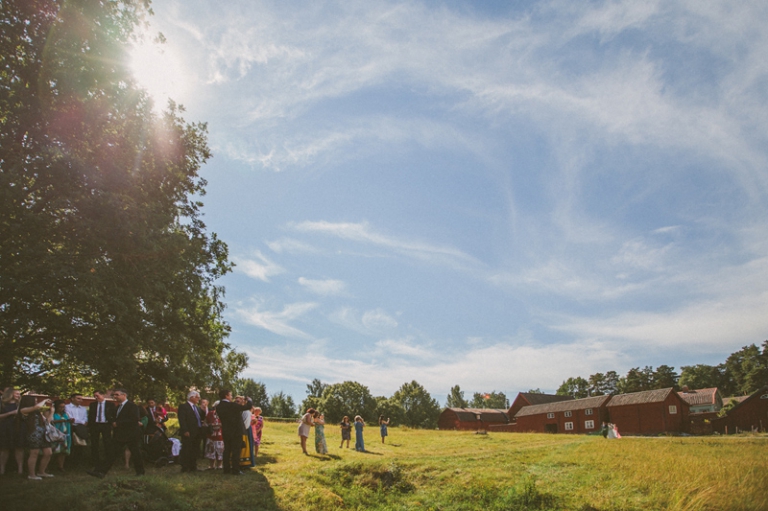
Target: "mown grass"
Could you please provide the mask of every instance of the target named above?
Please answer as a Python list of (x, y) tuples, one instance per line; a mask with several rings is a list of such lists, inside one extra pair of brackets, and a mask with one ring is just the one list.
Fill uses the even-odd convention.
[(1, 479), (0, 508), (9, 510), (70, 509), (81, 511), (156, 510), (336, 510), (524, 510), (569, 509), (585, 511), (666, 509), (682, 511), (717, 510), (768, 510), (768, 436), (712, 437), (629, 437), (611, 441), (592, 436), (525, 434), (502, 434), (476, 435), (470, 432), (443, 432), (391, 428), (387, 445), (381, 445), (376, 428), (367, 428), (367, 454), (338, 448), (339, 433), (328, 427), (329, 455), (302, 455), (293, 424), (267, 422), (257, 468), (239, 478), (216, 473), (180, 474), (177, 467), (150, 469), (144, 478), (134, 478), (128, 470), (116, 469), (103, 480), (94, 479), (78, 471), (41, 482), (30, 482), (10, 476)]

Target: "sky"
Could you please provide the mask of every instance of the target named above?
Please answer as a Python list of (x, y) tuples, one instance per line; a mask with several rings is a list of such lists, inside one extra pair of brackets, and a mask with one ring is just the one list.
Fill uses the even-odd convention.
[[(207, 122), (213, 157), (201, 170), (208, 182), (203, 221), (228, 244), (235, 270), (218, 282), (226, 288), (224, 319), (233, 327), (229, 343), (250, 357), (244, 376), (263, 382), (270, 394), (282, 390), (301, 403), (312, 378), (328, 383), (357, 380), (377, 395), (391, 396), (402, 384), (416, 379), (443, 405), (451, 387), (458, 384), (469, 398), (475, 392), (555, 391), (567, 377), (646, 366), (716, 364), (743, 346), (768, 339), (768, 30), (768, 3), (761, 1), (481, 1), (253, 1), (155, 0), (146, 39), (133, 50), (135, 75), (162, 107), (169, 97), (184, 105), (188, 122)], [(167, 39), (160, 47), (149, 42), (158, 31)]]

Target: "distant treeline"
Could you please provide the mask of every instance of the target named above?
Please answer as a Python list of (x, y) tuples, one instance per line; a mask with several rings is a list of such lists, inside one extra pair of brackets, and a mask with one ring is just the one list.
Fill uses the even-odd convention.
[(731, 354), (724, 362), (715, 366), (702, 364), (681, 367), (680, 375), (676, 372), (674, 367), (662, 364), (655, 369), (651, 366), (631, 368), (625, 376), (619, 376), (615, 370), (591, 375), (586, 379), (580, 376), (567, 378), (557, 390), (557, 395), (570, 395), (576, 398), (582, 398), (591, 396), (620, 394), (673, 387), (678, 390), (684, 386), (693, 389), (718, 387), (723, 397), (751, 394), (768, 383), (768, 340), (762, 343), (762, 349), (754, 344), (744, 347), (740, 350)]

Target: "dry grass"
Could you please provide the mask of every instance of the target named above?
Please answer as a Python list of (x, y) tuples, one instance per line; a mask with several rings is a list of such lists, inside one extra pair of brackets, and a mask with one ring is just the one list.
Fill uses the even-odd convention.
[(768, 510), (768, 436), (688, 438), (663, 437), (651, 438), (628, 437), (613, 441), (594, 436), (519, 434), (476, 435), (469, 432), (422, 431), (391, 427), (386, 446), (381, 444), (376, 427), (366, 429), (368, 454), (338, 448), (339, 436), (335, 428), (326, 428), (330, 455), (302, 455), (293, 424), (267, 422), (257, 469), (237, 479), (219, 474), (180, 475), (174, 466), (152, 471), (141, 481), (119, 470), (100, 482), (78, 473), (36, 483), (18, 480), (11, 494), (9, 509), (40, 509), (70, 507), (79, 511), (135, 509), (149, 510), (198, 509), (212, 510), (265, 509), (296, 510), (364, 509), (503, 510), (526, 509), (625, 510), (666, 509), (684, 511), (715, 510)]

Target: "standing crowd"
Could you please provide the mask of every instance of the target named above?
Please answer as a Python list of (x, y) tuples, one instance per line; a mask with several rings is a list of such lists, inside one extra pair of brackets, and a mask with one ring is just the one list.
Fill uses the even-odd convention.
[[(315, 449), (318, 454), (328, 454), (328, 450), (325, 435), (325, 418), (323, 414), (313, 408), (308, 408), (303, 416), (299, 419), (298, 432), (302, 450), (304, 454), (309, 454), (307, 450), (307, 440), (310, 434), (311, 428), (315, 427)], [(363, 432), (365, 425), (363, 418), (359, 415), (354, 418), (355, 442), (355, 450), (361, 452), (366, 452), (364, 444)], [(340, 448), (343, 448), (345, 440), (348, 448), (351, 438), (352, 425), (350, 424), (348, 416), (344, 416), (339, 426), (341, 433), (341, 441)], [(380, 415), (378, 420), (382, 444), (385, 443), (385, 439), (388, 435), (388, 430), (389, 420)]]
[[(4, 475), (12, 454), (20, 475), (36, 481), (54, 477), (48, 470), (53, 457), (57, 470), (64, 473), (65, 465), (88, 464), (92, 467), (87, 474), (103, 479), (116, 462), (124, 463), (126, 468), (133, 464), (136, 475), (143, 475), (145, 459), (153, 462), (161, 457), (178, 460), (182, 472), (198, 472), (197, 461), (201, 455), (208, 459), (210, 470), (221, 469), (224, 474), (240, 475), (243, 468), (254, 467), (261, 442), (264, 421), (259, 407), (254, 407), (251, 399), (243, 396), (233, 398), (231, 390), (221, 390), (217, 401), (211, 407), (195, 390), (188, 393), (186, 402), (180, 405), (177, 412), (180, 440), (166, 437), (169, 405), (161, 406), (152, 398), (148, 398), (142, 406), (130, 400), (125, 388), (111, 391), (112, 400), (107, 399), (107, 393), (100, 390), (93, 393), (94, 401), (85, 407), (82, 394), (73, 394), (68, 401), (45, 399), (39, 401), (32, 395), (21, 395), (20, 391), (10, 387), (3, 391), (0, 406), (0, 475)], [(86, 450), (90, 451), (90, 460), (83, 460)]]

